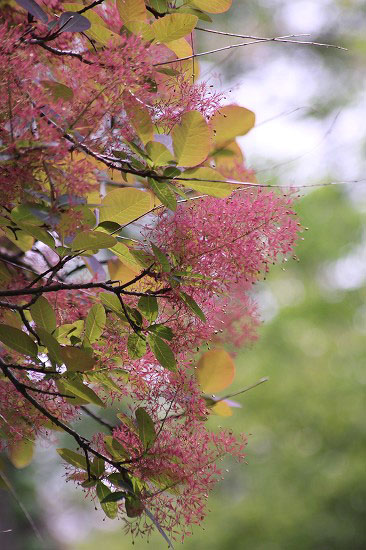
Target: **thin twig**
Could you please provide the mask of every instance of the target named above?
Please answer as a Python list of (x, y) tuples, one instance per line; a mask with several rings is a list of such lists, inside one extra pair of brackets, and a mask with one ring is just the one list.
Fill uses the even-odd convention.
[(275, 38), (261, 39), (253, 40), (249, 42), (244, 42), (237, 44), (233, 44), (204, 52), (194, 54), (176, 59), (170, 60), (163, 62), (155, 63), (154, 67), (163, 65), (170, 64), (195, 58), (216, 53), (250, 45), (255, 44), (270, 42), (289, 42), (293, 44), (315, 46), (331, 47), (339, 49), (346, 50), (344, 47), (338, 46), (307, 41), (302, 41), (290, 40), (285, 37), (273, 37)]

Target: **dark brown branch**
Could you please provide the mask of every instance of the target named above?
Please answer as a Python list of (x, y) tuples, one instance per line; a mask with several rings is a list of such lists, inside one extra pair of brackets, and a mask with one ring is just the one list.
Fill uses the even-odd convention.
[(84, 406), (80, 406), (80, 409), (96, 421), (101, 425), (107, 428), (113, 434), (114, 426), (105, 421), (98, 416), (96, 415), (86, 407)]
[(76, 13), (80, 14), (84, 13), (89, 10), (103, 3), (105, 1), (103, 0), (95, 0), (93, 3), (76, 12)]
[(91, 447), (91, 442), (79, 434), (52, 414), (35, 399), (31, 396), (14, 375), (10, 371), (7, 365), (0, 359), (0, 366), (5, 376), (9, 379), (20, 394), (40, 412), (54, 424), (73, 437), (73, 438), (82, 449), (87, 449), (92, 454), (108, 463), (117, 469), (122, 473), (126, 473), (129, 471), (122, 467), (120, 462), (114, 461), (103, 455)]

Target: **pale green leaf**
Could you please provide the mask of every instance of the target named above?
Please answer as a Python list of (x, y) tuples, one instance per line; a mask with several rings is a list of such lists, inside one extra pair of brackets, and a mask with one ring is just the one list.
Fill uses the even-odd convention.
[(176, 198), (174, 192), (170, 186), (164, 181), (157, 181), (152, 178), (148, 178), (148, 182), (151, 189), (161, 202), (165, 206), (174, 211), (175, 211), (177, 207), (177, 203)]
[(189, 111), (182, 116), (181, 123), (175, 126), (172, 131), (174, 152), (179, 166), (193, 167), (202, 163), (207, 157), (211, 148), (211, 131), (204, 117), (197, 111)]
[(146, 353), (146, 341), (143, 337), (136, 333), (133, 333), (129, 335), (127, 343), (128, 354), (131, 359), (137, 359), (143, 357)]
[(144, 408), (140, 406), (135, 413), (139, 436), (145, 450), (146, 450), (153, 446), (156, 438), (155, 426), (153, 420)]
[(148, 339), (149, 344), (152, 352), (159, 363), (165, 368), (174, 372), (175, 372), (176, 368), (176, 362), (173, 351), (171, 349), (166, 343), (166, 342), (154, 333), (150, 333)]
[(106, 321), (106, 317), (105, 310), (102, 304), (96, 304), (92, 306), (89, 312), (85, 322), (85, 339), (90, 343), (94, 342), (102, 335), (105, 325)]
[(12, 349), (19, 353), (29, 356), (36, 357), (38, 352), (38, 348), (36, 344), (29, 335), (22, 331), (9, 325), (2, 324), (4, 325), (0, 325), (0, 341), (7, 346)]
[(100, 231), (96, 231), (86, 230), (76, 235), (71, 244), (72, 250), (95, 250), (113, 247), (117, 244), (117, 240), (112, 236)]
[(107, 194), (103, 200), (100, 210), (100, 222), (107, 221), (113, 221), (121, 225), (127, 224), (147, 213), (151, 208), (151, 203), (149, 193), (136, 189), (128, 188), (130, 189), (116, 189)]
[(159, 142), (149, 141), (146, 145), (146, 151), (149, 157), (152, 161), (155, 166), (167, 166), (170, 162), (174, 161), (173, 155), (166, 146)]
[(32, 318), (38, 327), (42, 328), (46, 330), (51, 333), (56, 329), (56, 316), (52, 307), (49, 302), (44, 296), (40, 296), (35, 303), (30, 306), (30, 311)]
[(189, 14), (173, 13), (175, 14), (170, 14), (156, 20), (152, 25), (152, 29), (154, 33), (156, 40), (161, 43), (165, 43), (180, 39), (186, 36), (192, 32), (196, 25), (198, 20), (196, 16)]
[(198, 167), (198, 168), (187, 170), (180, 175), (179, 183), (197, 191), (200, 193), (205, 194), (219, 198), (225, 198), (229, 196), (236, 187), (229, 183), (225, 183), (225, 179), (220, 173), (209, 167)]

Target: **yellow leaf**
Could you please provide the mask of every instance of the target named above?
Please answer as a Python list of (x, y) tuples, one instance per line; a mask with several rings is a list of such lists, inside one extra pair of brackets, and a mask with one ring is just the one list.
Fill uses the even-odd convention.
[(206, 12), (211, 13), (221, 13), (225, 12), (230, 9), (232, 4), (232, 0), (191, 0), (190, 4), (192, 4), (199, 9)]
[(255, 114), (246, 108), (235, 105), (228, 105), (217, 110), (211, 119), (210, 124), (211, 128), (213, 129), (214, 137), (216, 144), (220, 144), (232, 141), (236, 136), (246, 135), (254, 126), (255, 122)]
[(153, 139), (153, 126), (151, 118), (148, 109), (141, 104), (129, 97), (128, 102), (125, 106), (125, 109), (128, 115), (129, 119), (135, 130), (139, 138), (140, 138), (144, 145), (149, 141)]
[(225, 144), (222, 146), (217, 148), (212, 156), (213, 156), (215, 163), (216, 167), (220, 170), (220, 167), (227, 168), (232, 168), (236, 163), (243, 164), (244, 158), (242, 152), (239, 146), (236, 141), (232, 141), (232, 142)]
[(2, 232), (3, 231), (8, 239), (14, 243), (14, 244), (24, 252), (31, 250), (35, 240), (31, 235), (24, 231), (17, 231), (15, 237), (14, 233), (6, 228), (3, 228)]
[(223, 417), (229, 417), (233, 415), (232, 409), (225, 400), (221, 401), (220, 401), (214, 405), (211, 409), (213, 413)]
[(230, 355), (223, 349), (214, 349), (208, 351), (202, 355), (197, 365), (196, 372), (197, 379), (201, 387), (203, 392), (208, 393), (218, 392), (221, 391), (231, 384), (235, 375), (235, 368), (234, 363)]
[(154, 40), (155, 36), (152, 26), (142, 21), (130, 21), (125, 23), (125, 27), (132, 33), (138, 36), (141, 36), (144, 40), (149, 41)]
[(116, 280), (120, 281), (120, 284), (124, 284), (134, 279), (141, 269), (137, 270), (126, 265), (117, 259), (113, 259), (108, 261), (108, 268), (111, 281), (112, 280)]
[(146, 21), (147, 16), (147, 12), (144, 0), (117, 0), (116, 4), (121, 18), (124, 24), (131, 21)]
[(130, 188), (126, 189), (119, 189), (112, 191), (106, 195), (102, 202), (100, 209), (100, 222), (107, 221), (113, 221), (121, 225), (129, 223), (145, 214), (150, 210), (151, 198), (149, 194), (140, 190)]
[(177, 57), (180, 58), (191, 56), (193, 52), (192, 53), (192, 48), (191, 46), (185, 38), (180, 38), (180, 39), (169, 42), (168, 41), (165, 45), (176, 54)]
[(117, 245), (110, 249), (113, 253), (121, 259), (125, 265), (127, 265), (130, 269), (136, 273), (138, 273), (144, 268), (133, 255), (125, 244), (119, 242)]
[(198, 20), (196, 16), (189, 14), (180, 14), (176, 13), (167, 15), (155, 21), (152, 25), (152, 27), (156, 40), (161, 43), (168, 43), (177, 40), (186, 36), (192, 32), (196, 25)]
[[(179, 183), (201, 193), (220, 198), (224, 198), (229, 196), (235, 188), (234, 185), (224, 182), (225, 178), (220, 173), (209, 167), (200, 167), (195, 169), (183, 172), (180, 177), (188, 179), (187, 181), (179, 180)], [(190, 178), (202, 179), (207, 181), (196, 181)]]
[(9, 458), (11, 462), (16, 468), (20, 469), (24, 468), (30, 464), (33, 458), (34, 450), (34, 442), (30, 440), (25, 439), (13, 443), (9, 445)]
[(186, 113), (182, 116), (181, 123), (175, 126), (172, 131), (173, 139), (173, 144), (174, 150), (179, 166), (192, 167), (202, 163), (207, 157), (211, 148), (211, 132), (209, 127), (203, 116), (197, 111), (191, 111)]
[(150, 159), (151, 159), (155, 166), (166, 166), (170, 162), (174, 160), (173, 155), (166, 146), (159, 142), (150, 141), (146, 145), (146, 151)]

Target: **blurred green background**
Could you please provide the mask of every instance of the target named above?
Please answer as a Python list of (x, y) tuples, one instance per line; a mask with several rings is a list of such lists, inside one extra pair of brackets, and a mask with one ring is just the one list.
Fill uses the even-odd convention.
[[(232, 392), (267, 375), (271, 380), (241, 397), (242, 409), (235, 409), (233, 418), (211, 417), (210, 422), (213, 429), (219, 424), (250, 435), (246, 465), (227, 464), (228, 473), (210, 500), (210, 512), (203, 525), (183, 545), (184, 549), (319, 550), (363, 550), (366, 546), (365, 390), (366, 378), (366, 242), (365, 238), (366, 190), (362, 182), (302, 191), (296, 208), (302, 225), (310, 229), (303, 233), (294, 258), (275, 268), (255, 290), (264, 322), (259, 329), (259, 340), (250, 348), (240, 351), (236, 357), (237, 375)], [(228, 101), (235, 101), (256, 111), (259, 126), (241, 140), (249, 165), (258, 168), (260, 182), (305, 185), (362, 179), (365, 171), (365, 98), (366, 4), (359, 0), (333, 0), (234, 0), (234, 10), (202, 26), (233, 32), (266, 36), (313, 32), (311, 39), (348, 46), (349, 52), (274, 44), (253, 46), (211, 58), (202, 63), (202, 71), (229, 93)], [(39, 447), (36, 463), (19, 473), (5, 463), (6, 474), (42, 534), (44, 542), (40, 543), (11, 493), (0, 491), (0, 549), (6, 550), (140, 550), (148, 548), (143, 540), (133, 543), (123, 534), (121, 522), (105, 521), (71, 484), (63, 483), (64, 470), (52, 448)], [(217, 37), (202, 33), (196, 45), (198, 52), (219, 46)], [(166, 548), (160, 536), (150, 540), (150, 548)]]

